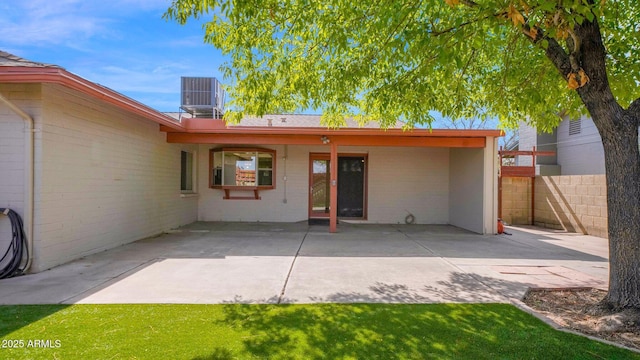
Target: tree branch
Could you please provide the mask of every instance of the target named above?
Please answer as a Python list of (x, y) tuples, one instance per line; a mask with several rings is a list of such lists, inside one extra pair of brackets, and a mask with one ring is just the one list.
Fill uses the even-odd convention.
[(439, 31), (433, 30), (429, 33), (433, 36), (439, 36), (453, 31), (458, 30), (469, 25), (480, 22), (489, 18), (497, 16), (497, 15), (493, 14), (495, 15), (488, 15), (481, 18), (470, 20), (449, 28)]
[(544, 33), (543, 29), (537, 26), (531, 27), (528, 23), (528, 19), (525, 17), (525, 23), (522, 27), (522, 31), (533, 44), (539, 44), (543, 41), (546, 41), (548, 45), (545, 51), (545, 55), (552, 63), (560, 73), (565, 80), (572, 71), (572, 66), (571, 57), (560, 44), (556, 39), (548, 36)]
[(544, 39), (548, 41), (548, 46), (545, 50), (545, 54), (549, 60), (553, 63), (556, 68), (565, 79), (566, 79), (569, 74), (572, 70), (571, 63), (569, 55), (565, 52), (564, 48), (553, 38), (547, 37), (545, 35)]

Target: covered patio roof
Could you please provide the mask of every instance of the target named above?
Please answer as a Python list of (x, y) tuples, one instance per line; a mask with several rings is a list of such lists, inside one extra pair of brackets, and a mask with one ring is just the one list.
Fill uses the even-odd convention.
[(337, 179), (338, 147), (343, 146), (382, 146), (405, 147), (487, 148), (487, 138), (495, 138), (503, 135), (501, 130), (462, 130), (440, 129), (412, 129), (406, 130), (398, 128), (385, 129), (375, 128), (339, 128), (272, 126), (267, 121), (267, 126), (229, 126), (221, 119), (183, 118), (181, 122), (183, 130), (161, 125), (160, 130), (167, 133), (167, 143), (179, 143), (231, 145), (324, 145), (330, 148), (330, 204), (329, 208), (330, 232), (336, 232), (337, 226)]
[(227, 125), (222, 119), (183, 118), (181, 122), (183, 130), (161, 125), (160, 130), (167, 133), (167, 143), (219, 144), (283, 145), (326, 145), (330, 143), (341, 146), (391, 146), (414, 147), (451, 147), (484, 148), (486, 144), (486, 138), (503, 136), (503, 131), (496, 130), (418, 129), (405, 130), (397, 128), (386, 129), (372, 128), (347, 128), (264, 126), (239, 126)]

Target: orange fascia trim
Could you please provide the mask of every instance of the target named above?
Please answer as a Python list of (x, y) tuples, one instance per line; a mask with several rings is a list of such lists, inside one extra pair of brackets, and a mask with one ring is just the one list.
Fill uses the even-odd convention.
[(138, 115), (155, 122), (166, 128), (181, 131), (187, 130), (183, 125), (172, 118), (164, 114), (130, 98), (108, 88), (89, 81), (71, 73), (61, 68), (51, 67), (0, 67), (0, 83), (45, 83), (58, 84), (83, 93), (106, 102), (120, 108)]
[(295, 145), (323, 145), (320, 136), (302, 135), (304, 136), (288, 135), (265, 135), (233, 134), (228, 135), (224, 134), (210, 134), (204, 133), (200, 134), (186, 133), (174, 133), (170, 132), (166, 134), (168, 143), (212, 144), (227, 145), (280, 145), (284, 144)]
[[(451, 147), (484, 148), (486, 144), (486, 137), (418, 137), (383, 135), (379, 134), (375, 136), (337, 135), (328, 137), (331, 143), (342, 146), (378, 146), (401, 147)], [(321, 137), (317, 135), (280, 135), (260, 134), (256, 135), (248, 134), (220, 134), (198, 133), (184, 133), (168, 132), (167, 137), (167, 143), (213, 144), (230, 145), (244, 144), (249, 145), (327, 145), (322, 143)]]
[[(284, 135), (345, 135), (376, 136), (443, 137), (497, 137), (504, 136), (504, 132), (500, 130), (472, 129), (468, 130), (448, 129), (418, 129), (406, 130), (394, 128), (390, 129), (368, 128), (345, 128), (335, 129), (319, 127), (260, 127), (238, 126), (227, 126), (223, 120), (217, 119), (187, 118), (182, 120), (182, 124), (186, 129), (186, 133), (230, 134), (261, 134)], [(161, 131), (172, 132), (172, 129), (162, 128)]]

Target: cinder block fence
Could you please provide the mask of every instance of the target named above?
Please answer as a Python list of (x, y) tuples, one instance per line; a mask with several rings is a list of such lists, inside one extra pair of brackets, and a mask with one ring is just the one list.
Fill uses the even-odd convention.
[[(536, 176), (535, 181), (534, 216), (533, 221), (534, 225), (549, 228), (581, 233), (607, 238), (607, 208), (606, 183), (604, 175), (567, 175), (563, 176)], [(531, 187), (529, 178), (504, 178), (502, 184), (503, 195), (502, 214), (503, 218), (507, 223), (515, 225), (524, 224), (531, 224)]]

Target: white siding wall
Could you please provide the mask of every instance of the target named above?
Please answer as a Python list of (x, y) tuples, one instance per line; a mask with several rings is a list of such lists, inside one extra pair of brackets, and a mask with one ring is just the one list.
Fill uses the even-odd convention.
[(137, 240), (197, 220), (197, 198), (180, 198), (180, 151), (183, 147), (166, 143), (165, 136), (156, 124), (76, 92), (55, 85), (44, 85), (43, 90), (43, 123), (38, 144), (40, 156), (36, 156), (36, 189), (35, 255), (33, 271), (39, 271), (85, 255)]
[[(449, 150), (441, 148), (339, 147), (339, 153), (368, 153), (368, 221), (378, 223), (394, 223), (403, 222), (409, 211), (414, 214), (417, 223), (448, 223)], [(305, 221), (308, 217), (309, 165), (309, 153), (329, 153), (328, 146), (288, 146), (286, 165), (286, 192), (283, 178), (285, 174), (284, 146), (271, 146), (266, 148), (276, 149), (277, 165), (277, 181), (275, 190), (264, 190), (260, 192), (261, 200), (223, 200), (223, 190), (207, 188), (209, 179), (209, 150), (214, 145), (200, 145), (199, 154), (201, 194), (199, 204), (199, 221), (255, 221), (288, 222)]]
[[(25, 149), (26, 142), (25, 121), (4, 104), (0, 102), (0, 208), (9, 208), (17, 212), (24, 220), (25, 202)], [(6, 98), (38, 121), (40, 110), (40, 100), (41, 96), (40, 85), (33, 84), (27, 85), (16, 85), (0, 84), (0, 93)], [(5, 252), (11, 239), (11, 227), (8, 218), (0, 215), (0, 256)]]
[(604, 152), (601, 139), (596, 127), (592, 120), (588, 117), (582, 117), (581, 122), (581, 130), (579, 134), (569, 135), (569, 128), (570, 124), (569, 120), (563, 120), (558, 127), (557, 131), (558, 137), (558, 163), (561, 167), (562, 175), (583, 175), (604, 174), (605, 170), (604, 165)]
[(450, 190), (449, 197), (450, 201), (449, 218), (451, 224), (465, 229), (479, 233), (485, 233), (485, 227), (483, 214), (485, 205), (483, 198), (483, 193), (485, 190), (485, 178), (484, 174), (485, 160), (484, 149), (477, 149), (455, 148), (450, 150)]

